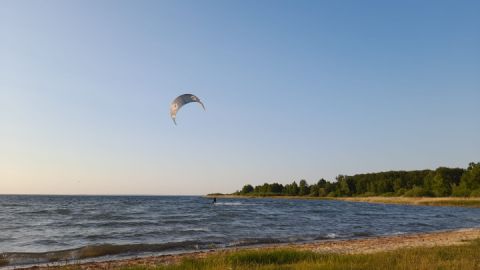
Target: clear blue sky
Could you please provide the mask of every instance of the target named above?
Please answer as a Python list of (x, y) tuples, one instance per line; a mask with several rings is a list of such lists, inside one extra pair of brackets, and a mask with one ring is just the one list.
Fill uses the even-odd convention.
[[(276, 181), (283, 183), (304, 179), (312, 183), (323, 177), (333, 181), (336, 175), (389, 170), (435, 168), (439, 166), (464, 167), (471, 161), (480, 161), (480, 1), (66, 1), (1, 1), (0, 8), (0, 193), (99, 194), (198, 194), (235, 191), (247, 183), (254, 184)], [(169, 104), (178, 94), (194, 93), (204, 101), (207, 112), (194, 104), (186, 105), (178, 115), (176, 127), (169, 116)]]

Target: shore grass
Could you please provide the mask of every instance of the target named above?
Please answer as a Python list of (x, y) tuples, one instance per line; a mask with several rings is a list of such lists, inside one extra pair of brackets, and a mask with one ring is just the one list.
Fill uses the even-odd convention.
[(7, 266), (9, 262), (7, 262), (9, 261), (3, 258), (0, 258), (0, 267), (5, 266)]
[(420, 204), (424, 205), (437, 206), (452, 206), (471, 207), (480, 207), (480, 200), (456, 199), (451, 199), (449, 200), (427, 201)]
[(379, 203), (394, 204), (411, 204), (415, 205), (438, 206), (447, 206), (470, 207), (480, 207), (480, 198), (469, 198), (447, 197), (441, 197), (437, 198), (433, 197), (348, 197), (344, 198), (336, 198), (340, 200), (359, 202)]
[(280, 269), (299, 270), (316, 269), (329, 270), (352, 269), (374, 269), (405, 270), (414, 269), (418, 270), (443, 269), (461, 270), (480, 269), (480, 240), (478, 239), (461, 245), (437, 247), (406, 248), (388, 252), (382, 252), (370, 254), (323, 254), (310, 251), (303, 251), (291, 248), (285, 249), (261, 250), (247, 250), (223, 253), (212, 255), (200, 259), (188, 258), (184, 259), (178, 263), (169, 265), (162, 265), (147, 267), (143, 266), (125, 267), (121, 269), (128, 270), (221, 270), (227, 269), (238, 270), (267, 270)]
[(381, 203), (388, 204), (400, 204), (415, 205), (438, 206), (446, 206), (469, 207), (475, 207), (480, 208), (480, 198), (465, 197), (387, 197), (381, 196), (359, 197), (322, 197), (300, 196), (273, 196), (251, 195), (209, 195), (206, 197), (229, 198), (265, 198), (288, 199), (320, 200), (339, 200), (355, 202)]

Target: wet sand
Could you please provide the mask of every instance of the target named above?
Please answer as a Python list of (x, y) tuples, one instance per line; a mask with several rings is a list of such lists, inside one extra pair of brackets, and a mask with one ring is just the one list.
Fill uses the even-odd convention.
[(184, 258), (202, 258), (212, 254), (223, 254), (242, 249), (257, 250), (262, 249), (293, 248), (303, 250), (308, 250), (320, 253), (329, 253), (348, 254), (371, 253), (386, 251), (390, 251), (403, 248), (443, 246), (459, 245), (471, 240), (480, 239), (480, 228), (472, 228), (449, 231), (415, 234), (375, 237), (359, 239), (345, 240), (331, 240), (308, 243), (267, 245), (259, 247), (247, 247), (217, 250), (204, 251), (186, 254), (154, 256), (99, 262), (94, 262), (56, 266), (40, 266), (30, 267), (27, 269), (47, 269), (63, 267), (65, 269), (111, 269), (129, 266), (153, 266), (161, 264), (170, 264), (178, 262)]

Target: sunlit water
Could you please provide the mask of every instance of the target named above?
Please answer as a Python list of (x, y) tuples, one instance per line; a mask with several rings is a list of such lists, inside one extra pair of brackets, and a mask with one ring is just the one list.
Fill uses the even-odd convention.
[[(480, 209), (469, 208), (369, 204), (327, 200), (242, 199), (219, 199), (217, 204), (213, 205), (210, 199), (200, 197), (164, 196), (149, 197), (145, 196), (0, 196), (0, 256), (9, 260), (11, 265), (24, 263), (47, 262), (52, 257), (69, 260), (107, 255), (134, 255), (185, 252), (202, 249), (284, 242), (298, 242), (342, 238), (351, 238), (433, 231), (480, 226)], [(87, 247), (90, 253), (84, 252)]]

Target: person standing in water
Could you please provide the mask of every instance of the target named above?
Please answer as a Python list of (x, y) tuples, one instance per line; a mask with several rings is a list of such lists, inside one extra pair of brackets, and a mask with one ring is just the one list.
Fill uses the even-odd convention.
[(213, 204), (215, 204), (217, 202), (216, 197), (214, 197), (212, 203)]

